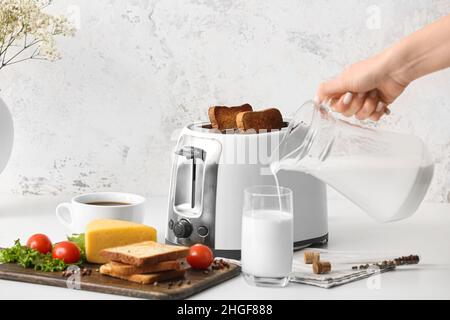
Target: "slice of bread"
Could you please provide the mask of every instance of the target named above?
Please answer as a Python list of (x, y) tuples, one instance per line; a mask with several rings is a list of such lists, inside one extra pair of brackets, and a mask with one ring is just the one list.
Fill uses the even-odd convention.
[(107, 275), (113, 277), (137, 283), (144, 284), (151, 284), (157, 282), (179, 278), (183, 277), (185, 273), (184, 269), (165, 271), (156, 273), (146, 274), (140, 274), (124, 275), (115, 273), (112, 269), (110, 264), (106, 264), (101, 266), (99, 270), (101, 274)]
[(166, 261), (162, 262), (152, 265), (144, 266), (135, 266), (118, 262), (110, 262), (106, 264), (111, 271), (113, 273), (117, 275), (122, 275), (145, 274), (158, 272), (172, 270), (177, 270), (181, 268), (180, 262), (175, 260), (173, 261)]
[(265, 110), (253, 112), (242, 112), (238, 113), (236, 117), (236, 121), (238, 129), (242, 131), (253, 130), (259, 132), (262, 130), (266, 130), (268, 131), (276, 129), (281, 129), (284, 125), (284, 124), (281, 112), (275, 108), (271, 108)]
[(125, 246), (110, 248), (103, 250), (99, 253), (110, 261), (114, 261), (135, 266), (152, 265), (160, 262), (180, 259), (186, 257), (189, 251), (189, 247), (169, 245), (162, 244), (152, 241), (146, 241), (137, 243)]
[(208, 113), (211, 124), (213, 128), (221, 130), (232, 129), (237, 129), (236, 118), (237, 114), (241, 112), (249, 111), (253, 110), (250, 104), (244, 104), (244, 105), (232, 107), (220, 106), (214, 106), (209, 108)]

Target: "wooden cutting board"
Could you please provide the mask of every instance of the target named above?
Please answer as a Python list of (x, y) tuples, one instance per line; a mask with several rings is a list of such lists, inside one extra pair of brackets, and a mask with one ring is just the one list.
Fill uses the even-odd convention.
[[(97, 270), (99, 265), (87, 265), (81, 266), (92, 270), (91, 275), (81, 277), (79, 284), (78, 290), (83, 290), (138, 298), (159, 300), (164, 299), (183, 299), (198, 293), (208, 288), (215, 286), (240, 274), (240, 267), (231, 263), (229, 269), (215, 270), (210, 270), (206, 273), (202, 271), (197, 271), (192, 269), (188, 269), (182, 283), (178, 280), (161, 282), (156, 286), (151, 284), (145, 285), (134, 283), (100, 274)], [(67, 278), (63, 277), (61, 272), (41, 272), (31, 269), (27, 269), (15, 264), (0, 264), (0, 279), (31, 283), (58, 287), (69, 288)]]

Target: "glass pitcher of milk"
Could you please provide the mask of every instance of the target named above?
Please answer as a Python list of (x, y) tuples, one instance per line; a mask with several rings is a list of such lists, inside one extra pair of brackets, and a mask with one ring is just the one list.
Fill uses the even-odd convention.
[(351, 123), (334, 116), (327, 105), (320, 105), (311, 101), (304, 104), (297, 112), (289, 125), (277, 151), (272, 156), (271, 170), (275, 174), (280, 170), (296, 170), (311, 174), (334, 188), (360, 207), (375, 220), (383, 222), (399, 220), (411, 216), (421, 203), (430, 185), (434, 170), (434, 163), (425, 145), (421, 139), (412, 135), (408, 135), (374, 129)]

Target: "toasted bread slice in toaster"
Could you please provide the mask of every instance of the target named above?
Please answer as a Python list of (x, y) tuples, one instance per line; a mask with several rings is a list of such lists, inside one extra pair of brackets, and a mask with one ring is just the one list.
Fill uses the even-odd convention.
[(275, 108), (265, 109), (267, 110), (257, 111), (252, 111), (242, 112), (238, 113), (236, 117), (236, 121), (238, 129), (242, 131), (253, 130), (259, 132), (262, 130), (266, 130), (268, 131), (276, 129), (281, 129), (284, 125), (284, 124), (281, 112)]
[(99, 270), (101, 274), (107, 275), (113, 277), (137, 283), (144, 284), (149, 284), (157, 282), (179, 278), (183, 277), (185, 273), (185, 269), (172, 270), (154, 273), (146, 274), (142, 274), (122, 275), (117, 273), (113, 271), (110, 264), (106, 264), (101, 266)]
[(237, 114), (241, 112), (249, 111), (253, 110), (251, 104), (244, 104), (240, 106), (229, 107), (223, 106), (214, 106), (209, 108), (208, 113), (211, 124), (213, 128), (221, 130), (232, 129), (237, 129), (236, 118)]

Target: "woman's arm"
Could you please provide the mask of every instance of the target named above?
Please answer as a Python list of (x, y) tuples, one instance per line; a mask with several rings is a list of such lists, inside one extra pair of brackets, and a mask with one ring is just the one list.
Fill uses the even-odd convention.
[(322, 101), (333, 99), (333, 108), (347, 116), (354, 116), (361, 120), (369, 118), (376, 121), (380, 119), (385, 113), (387, 106), (395, 100), (411, 82), (422, 76), (445, 68), (450, 67), (450, 14), (405, 38), (393, 46), (373, 57), (352, 65), (336, 78), (321, 84), (317, 94), (317, 100)]
[(406, 85), (418, 78), (431, 73), (445, 68), (450, 67), (450, 14), (405, 38), (391, 48), (387, 49), (385, 54), (387, 59), (388, 67), (391, 71), (392, 76)]

